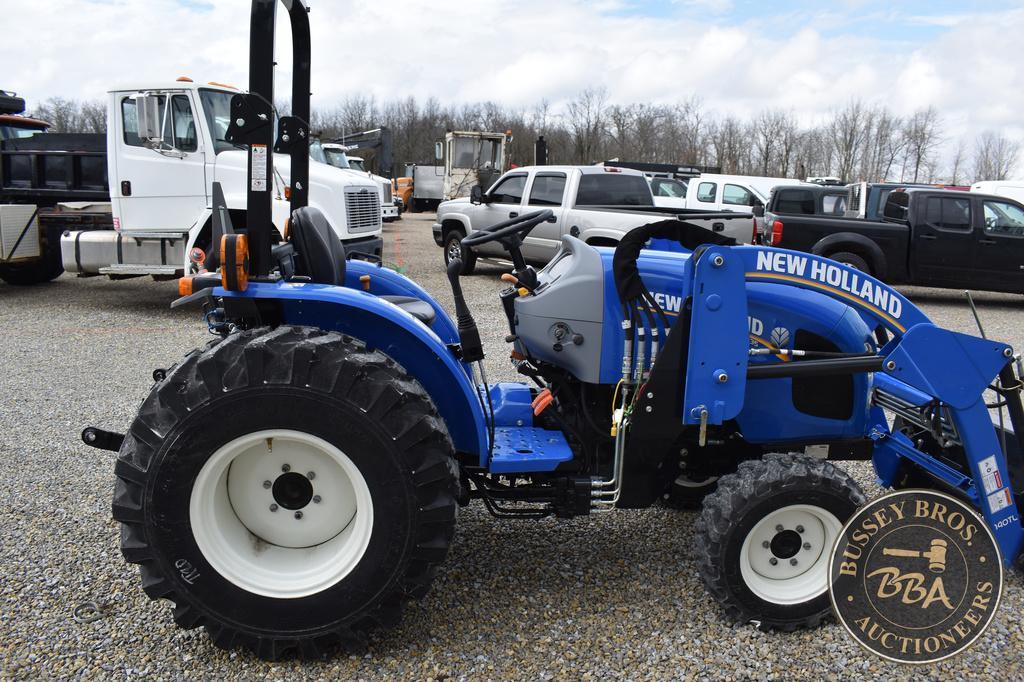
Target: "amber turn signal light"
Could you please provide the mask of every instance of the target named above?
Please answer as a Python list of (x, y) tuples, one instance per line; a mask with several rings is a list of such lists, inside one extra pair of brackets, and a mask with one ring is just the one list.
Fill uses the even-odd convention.
[(245, 291), (248, 283), (247, 277), (248, 273), (248, 246), (246, 234), (227, 234), (222, 237), (220, 248), (222, 285), (225, 290), (232, 291)]

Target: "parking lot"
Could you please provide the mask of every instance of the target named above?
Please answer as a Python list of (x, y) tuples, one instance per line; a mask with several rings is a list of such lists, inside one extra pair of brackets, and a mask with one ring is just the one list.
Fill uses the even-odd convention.
[[(460, 511), (455, 542), (429, 596), (410, 606), (398, 630), (377, 634), (366, 651), (339, 653), (325, 661), (264, 663), (246, 653), (216, 650), (202, 631), (182, 631), (174, 625), (168, 603), (150, 603), (141, 590), (137, 569), (124, 563), (110, 509), (115, 454), (83, 446), (78, 435), (87, 424), (123, 432), (149, 389), (153, 368), (166, 367), (210, 337), (196, 308), (168, 309), (177, 285), (148, 280), (77, 279), (66, 274), (50, 285), (20, 288), (0, 284), (0, 326), (4, 343), (0, 371), (0, 459), (3, 465), (0, 537), (0, 678), (125, 678), (504, 679), (702, 678), (855, 679), (871, 677), (1020, 679), (1024, 674), (1024, 582), (1019, 572), (1009, 572), (999, 614), (981, 640), (963, 656), (927, 668), (899, 667), (861, 650), (836, 624), (791, 634), (763, 633), (752, 626), (729, 626), (697, 577), (690, 549), (696, 514), (657, 508), (570, 520), (498, 521), (476, 505)], [(431, 214), (412, 214), (385, 226), (385, 260), (417, 281), (451, 309), (441, 256), (430, 235)], [(484, 336), (490, 379), (514, 379), (503, 342), (504, 324), (496, 297), (502, 266), (483, 262), (463, 286)], [(1024, 296), (982, 293), (975, 295), (986, 334), (1024, 348)], [(906, 293), (941, 325), (961, 332), (978, 332), (961, 291), (907, 288)], [(870, 497), (879, 493), (867, 464), (849, 464)], [(78, 623), (72, 613), (86, 601), (99, 606), (98, 620)]]

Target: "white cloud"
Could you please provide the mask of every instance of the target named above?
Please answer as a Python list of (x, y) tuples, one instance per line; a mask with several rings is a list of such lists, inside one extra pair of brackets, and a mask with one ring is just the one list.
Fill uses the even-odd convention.
[[(495, 100), (510, 106), (530, 106), (545, 98), (556, 107), (585, 87), (605, 86), (612, 101), (669, 102), (699, 95), (710, 110), (744, 116), (766, 107), (791, 109), (805, 124), (816, 121), (854, 96), (886, 104), (902, 114), (933, 104), (945, 118), (950, 138), (993, 128), (1024, 139), (1019, 112), (1024, 110), (1024, 77), (1018, 68), (1017, 36), (1024, 34), (1024, 10), (974, 15), (969, 22), (934, 16), (931, 23), (945, 26), (924, 43), (878, 40), (868, 25), (861, 36), (835, 30), (841, 23), (842, 5), (800, 15), (755, 18), (743, 24), (701, 23), (702, 13), (682, 11), (674, 19), (631, 16), (628, 1), (607, 0), (599, 5), (581, 0), (499, 0), (492, 2), (435, 1), (315, 0), (312, 4), (314, 106), (330, 106), (349, 94), (364, 93), (382, 100), (411, 96), (449, 101)], [(116, 83), (172, 79), (178, 75), (246, 85), (248, 56), (248, 5), (244, 0), (206, 5), (165, 0), (116, 0), (84, 3), (79, 0), (40, 0), (6, 5), (5, 26), (23, 26), (26, 40), (0, 42), (0, 58), (6, 66), (1, 88), (17, 90), (32, 103), (49, 96), (97, 98)], [(283, 66), (290, 64), (290, 44), (282, 11), (277, 56)], [(695, 0), (704, 6), (723, 7), (729, 0)], [(279, 96), (288, 92), (286, 69), (282, 69)]]

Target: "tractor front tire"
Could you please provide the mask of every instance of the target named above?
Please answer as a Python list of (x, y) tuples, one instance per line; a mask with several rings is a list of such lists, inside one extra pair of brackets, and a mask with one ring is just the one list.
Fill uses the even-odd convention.
[(337, 645), (359, 645), (368, 629), (397, 625), (405, 600), (426, 594), (437, 566), (445, 557), (453, 534), (458, 480), (449, 436), (428, 395), (394, 360), (350, 337), (300, 326), (243, 330), (191, 353), (152, 388), (127, 434), (117, 460), (113, 515), (121, 524), (121, 549), (127, 561), (140, 565), (143, 587), (149, 598), (172, 600), (174, 621), (185, 629), (204, 626), (215, 644), (223, 648), (245, 647), (268, 661), (296, 654), (306, 658), (320, 658)]
[(719, 478), (717, 491), (707, 497), (696, 525), (695, 551), (700, 574), (709, 593), (721, 604), (731, 621), (756, 623), (763, 630), (776, 629), (786, 631), (818, 625), (831, 611), (828, 589), (830, 551), (844, 523), (866, 499), (855, 480), (830, 462), (802, 456), (784, 455), (741, 463), (736, 472)]

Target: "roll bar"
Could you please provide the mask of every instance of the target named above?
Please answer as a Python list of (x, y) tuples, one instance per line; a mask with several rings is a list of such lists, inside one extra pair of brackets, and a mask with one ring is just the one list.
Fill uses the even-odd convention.
[(274, 52), (277, 0), (252, 0), (250, 27), (249, 90), (234, 96), (231, 103), (231, 120), (224, 138), (230, 142), (248, 145), (247, 212), (245, 227), (248, 234), (250, 280), (265, 277), (270, 273), (271, 259), (273, 152), (290, 154), (290, 198), (291, 210), (306, 206), (308, 202), (311, 49), (308, 10), (303, 0), (281, 0), (288, 12), (293, 43), (291, 115), (277, 118), (277, 140), (274, 139)]

